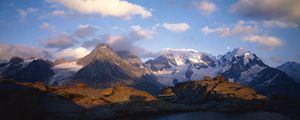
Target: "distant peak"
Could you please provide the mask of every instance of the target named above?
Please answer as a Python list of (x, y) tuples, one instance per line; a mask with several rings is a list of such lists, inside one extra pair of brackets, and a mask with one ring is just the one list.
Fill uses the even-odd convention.
[(250, 51), (244, 48), (240, 47), (239, 48), (235, 48), (231, 53), (232, 54), (235, 56), (240, 56), (249, 55), (252, 53)]
[(236, 56), (243, 57), (249, 59), (250, 59), (254, 58), (253, 54), (248, 50), (244, 48), (240, 47), (241, 48), (236, 48), (232, 51), (228, 52), (223, 56), (225, 59), (230, 61), (230, 59), (231, 61), (233, 57), (238, 57)]

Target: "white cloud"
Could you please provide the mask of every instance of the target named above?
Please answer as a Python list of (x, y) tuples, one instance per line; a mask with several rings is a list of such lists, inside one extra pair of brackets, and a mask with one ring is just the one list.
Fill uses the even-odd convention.
[(164, 28), (170, 31), (175, 32), (184, 32), (188, 30), (189, 28), (190, 30), (190, 28), (189, 24), (185, 23), (164, 23), (163, 26)]
[(253, 33), (253, 32), (258, 31), (258, 29), (255, 22), (250, 22), (240, 21), (235, 24), (233, 25), (228, 25), (224, 27), (213, 28), (209, 28), (208, 26), (203, 27), (201, 30), (201, 32), (202, 32), (206, 35), (212, 33), (217, 33), (219, 36), (224, 37), (237, 35)]
[(141, 18), (147, 18), (151, 16), (152, 16), (151, 12), (147, 10), (143, 7), (136, 4), (131, 3), (127, 1), (121, 0), (70, 0), (50, 0), (51, 2), (55, 2), (63, 4), (66, 7), (70, 9), (72, 9), (84, 14), (100, 14), (100, 15), (105, 17), (106, 16), (121, 17), (119, 18), (129, 19), (133, 16), (135, 15), (139, 15), (143, 17)]
[(58, 58), (67, 58), (76, 59), (81, 58), (85, 56), (91, 52), (87, 49), (83, 47), (79, 47), (77, 48), (67, 48), (62, 50), (55, 53), (55, 57)]
[(299, 25), (293, 22), (290, 22), (278, 20), (264, 20), (263, 23), (264, 26), (269, 27), (273, 27), (288, 28), (297, 28), (298, 26)]
[(88, 48), (92, 48), (99, 44), (100, 43), (105, 43), (109, 45), (112, 49), (117, 50), (127, 50), (137, 55), (146, 56), (146, 54), (151, 56), (151, 52), (147, 51), (147, 50), (137, 46), (136, 43), (140, 42), (141, 41), (150, 39), (155, 33), (156, 24), (154, 27), (150, 28), (142, 28), (141, 26), (135, 25), (137, 26), (131, 26), (131, 30), (129, 33), (125, 34), (112, 35), (110, 34), (103, 35), (100, 39), (94, 39), (90, 41), (86, 41), (81, 45), (84, 47)]
[(85, 41), (82, 46), (87, 48), (94, 47), (98, 44), (103, 42), (108, 44), (112, 46), (112, 48), (120, 50), (129, 50), (135, 48), (135, 46), (134, 44), (140, 41), (149, 39), (155, 34), (154, 29), (156, 28), (143, 28), (140, 26), (138, 25), (134, 25), (136, 26), (131, 26), (131, 31), (127, 34), (123, 34), (115, 35), (107, 34), (103, 35), (101, 39), (94, 39), (90, 41)]
[(30, 13), (37, 12), (39, 10), (31, 7), (27, 9), (27, 12)]
[(55, 29), (56, 27), (51, 25), (48, 23), (45, 22), (41, 24), (40, 28), (41, 28), (45, 30), (47, 30), (51, 32), (55, 32), (57, 30)]
[(20, 18), (21, 23), (23, 21), (24, 21), (27, 16), (31, 13), (38, 11), (39, 10), (31, 7), (26, 10), (24, 9), (17, 9), (18, 14)]
[[(300, 24), (300, 1), (298, 0), (238, 0), (236, 3), (231, 6), (231, 10), (234, 12), (239, 13), (244, 16), (247, 17), (260, 19), (267, 20), (274, 20), (279, 21), (282, 23), (284, 22), (297, 24), (298, 28)], [(286, 27), (285, 25), (282, 26)]]
[(196, 4), (196, 8), (200, 10), (204, 13), (209, 14), (215, 11), (217, 10), (215, 9), (217, 9), (215, 4), (211, 2), (207, 1), (202, 1)]
[(151, 38), (154, 34), (155, 33), (153, 29), (147, 29), (143, 28), (138, 25), (134, 25), (136, 26), (131, 26), (131, 30), (130, 34), (129, 34), (131, 38), (136, 39), (147, 39)]
[(278, 47), (283, 45), (283, 43), (281, 39), (273, 36), (265, 36), (253, 35), (249, 35), (244, 37), (241, 39), (245, 42), (257, 43), (265, 47), (270, 48)]
[(18, 10), (19, 16), (24, 19), (27, 15), (27, 12), (25, 10), (19, 9)]
[(74, 35), (75, 35), (80, 38), (85, 38), (86, 37), (93, 36), (98, 29), (100, 28), (96, 26), (86, 25), (79, 25), (78, 28), (74, 33)]
[(52, 58), (51, 54), (50, 54), (51, 52), (46, 50), (42, 48), (30, 47), (31, 46), (19, 45), (2, 44), (0, 44), (0, 58), (3, 59), (9, 59), (14, 56), (16, 56), (24, 58), (32, 57), (47, 58)]
[(76, 44), (74, 43), (78, 42), (72, 37), (73, 36), (65, 33), (63, 33), (59, 35), (54, 37), (48, 38), (47, 40), (41, 41), (42, 45), (43, 45), (47, 48), (58, 48), (56, 49), (61, 50), (72, 46)]
[(55, 10), (54, 12), (53, 10), (51, 14), (55, 16), (62, 16), (66, 14), (66, 12), (62, 10)]

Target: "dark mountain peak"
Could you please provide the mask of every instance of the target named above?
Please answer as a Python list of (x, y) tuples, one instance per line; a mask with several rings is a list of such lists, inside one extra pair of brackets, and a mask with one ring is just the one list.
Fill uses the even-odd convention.
[(24, 62), (24, 59), (19, 57), (13, 56), (15, 57), (11, 57), (10, 61), (8, 62), (13, 64), (20, 63)]
[(38, 59), (36, 60), (34, 60), (28, 64), (28, 65), (21, 68), (16, 73), (9, 76), (7, 76), (7, 78), (11, 78), (17, 80), (17, 81), (26, 82), (35, 82), (39, 81), (46, 82), (54, 75), (53, 69), (52, 71), (51, 68), (54, 64), (54, 63), (48, 60)]
[(294, 66), (295, 65), (297, 65), (295, 66), (300, 65), (300, 62), (290, 61), (288, 61), (279, 66), (285, 65)]
[(293, 61), (289, 61), (277, 67), (276, 68), (284, 72), (295, 81), (299, 84), (300, 84), (300, 63), (298, 62)]
[(259, 93), (267, 95), (277, 95), (293, 97), (299, 97), (300, 93), (294, 91), (300, 91), (300, 87), (292, 78), (288, 77), (286, 73), (279, 70), (275, 68), (269, 67), (259, 72), (254, 80), (247, 85), (257, 90)]

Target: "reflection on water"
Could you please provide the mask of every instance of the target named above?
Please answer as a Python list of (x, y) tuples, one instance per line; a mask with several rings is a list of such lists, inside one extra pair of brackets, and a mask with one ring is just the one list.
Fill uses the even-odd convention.
[(191, 112), (187, 113), (177, 113), (161, 115), (137, 116), (133, 116), (126, 118), (122, 118), (122, 120), (289, 120), (288, 118), (283, 116), (279, 114), (267, 112), (242, 112), (237, 113), (211, 112)]

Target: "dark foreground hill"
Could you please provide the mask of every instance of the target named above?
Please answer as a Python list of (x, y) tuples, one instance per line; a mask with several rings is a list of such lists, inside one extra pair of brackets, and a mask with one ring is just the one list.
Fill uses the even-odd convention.
[(124, 115), (139, 114), (158, 114), (169, 112), (204, 110), (215, 111), (232, 111), (265, 110), (265, 103), (268, 103), (268, 99), (264, 96), (257, 94), (252, 88), (246, 88), (234, 83), (230, 83), (222, 80), (222, 78), (216, 78), (212, 80), (208, 80), (179, 83), (173, 88), (164, 89), (161, 96), (157, 98), (148, 93), (147, 92), (124, 86), (116, 86), (111, 88), (101, 89), (97, 89), (81, 84), (70, 86), (59, 86), (61, 87), (48, 86), (43, 83), (18, 82), (9, 80), (0, 80), (0, 95), (3, 96), (0, 100), (0, 109), (1, 119), (20, 120), (18, 119), (33, 120), (50, 120), (54, 119), (65, 120), (107, 119), (119, 117)]

